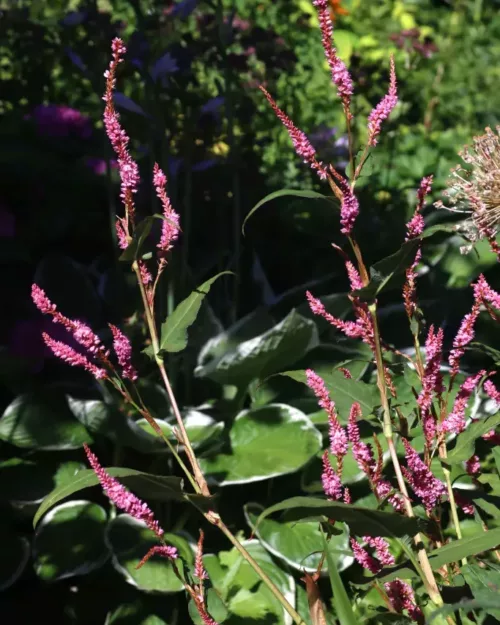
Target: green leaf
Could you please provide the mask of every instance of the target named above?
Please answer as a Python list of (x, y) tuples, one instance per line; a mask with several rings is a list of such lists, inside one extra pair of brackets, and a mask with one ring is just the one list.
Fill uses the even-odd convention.
[(2, 554), (0, 561), (0, 592), (7, 589), (19, 579), (23, 572), (30, 557), (30, 546), (28, 540), (11, 532), (6, 528), (2, 527), (0, 533), (0, 550)]
[[(143, 591), (166, 594), (180, 592), (184, 589), (182, 582), (176, 577), (171, 562), (159, 556), (153, 556), (139, 570), (136, 567), (151, 547), (158, 544), (158, 540), (154, 533), (146, 527), (144, 523), (124, 513), (112, 520), (108, 525), (106, 533), (106, 542), (112, 555), (113, 566), (128, 583)], [(194, 552), (189, 542), (184, 535), (165, 533), (164, 538), (167, 544), (175, 546), (178, 550), (180, 558), (175, 562), (181, 575), (185, 576), (184, 561), (191, 567), (194, 562)]]
[(457, 234), (457, 223), (446, 223), (444, 224), (437, 224), (425, 229), (421, 236), (422, 239), (428, 238), (439, 232), (445, 232)]
[[(185, 428), (193, 449), (197, 449), (206, 445), (216, 439), (220, 437), (225, 426), (222, 421), (218, 422), (210, 416), (195, 410), (190, 410), (182, 415)], [(149, 423), (146, 419), (141, 419), (136, 422), (137, 426), (141, 428), (151, 436), (153, 440), (157, 441), (156, 452), (162, 452), (169, 453), (169, 449), (162, 440), (160, 440)], [(174, 428), (174, 424), (158, 419), (155, 420), (158, 425), (171, 440), (175, 444), (182, 448), (173, 432)]]
[(336, 563), (330, 551), (329, 546), (323, 534), (323, 546), (326, 558), (332, 591), (333, 595), (332, 602), (335, 609), (336, 615), (339, 620), (340, 625), (357, 625), (357, 620), (353, 612), (352, 605), (341, 579)]
[(382, 536), (396, 537), (400, 536), (413, 535), (425, 528), (426, 524), (422, 519), (404, 517), (399, 514), (386, 512), (319, 498), (301, 497), (293, 497), (267, 508), (259, 517), (256, 524), (258, 528), (263, 520), (275, 512), (286, 511), (285, 517), (286, 521), (301, 520), (321, 515), (346, 523), (355, 535)]
[(195, 371), (196, 377), (206, 377), (223, 384), (232, 384), (238, 386), (257, 378), (262, 379), (294, 363), (308, 351), (318, 344), (317, 328), (314, 322), (303, 317), (293, 310), (279, 323), (265, 333), (230, 348), (218, 358), (203, 362), (203, 351), (200, 355), (199, 364)]
[[(140, 498), (162, 501), (174, 501), (190, 500), (201, 503), (202, 498), (182, 493), (182, 481), (179, 477), (154, 475), (126, 468), (106, 468), (107, 473), (116, 478)], [(37, 511), (33, 521), (35, 527), (44, 513), (61, 500), (83, 489), (98, 485), (99, 481), (93, 470), (88, 469), (78, 473), (70, 483), (65, 483), (53, 490), (43, 501)]]
[[(477, 555), (494, 549), (500, 545), (500, 527), (486, 532), (482, 532), (470, 537), (455, 540), (444, 546), (429, 553), (429, 561), (433, 570), (439, 570), (442, 566), (455, 562), (459, 562), (461, 559)], [(399, 577), (404, 578), (409, 578), (417, 575), (408, 561), (395, 567), (381, 571), (376, 577), (380, 578), (382, 582), (390, 581)]]
[(454, 464), (468, 460), (474, 454), (475, 448), (475, 441), (483, 435), (497, 427), (500, 423), (500, 413), (475, 421), (468, 426), (466, 430), (457, 436), (455, 447), (448, 453), (447, 463)]
[(0, 439), (18, 447), (31, 449), (46, 450), (59, 450), (80, 448), (83, 443), (91, 443), (92, 439), (82, 424), (76, 420), (69, 409), (64, 397), (58, 394), (38, 393), (20, 395), (6, 408), (0, 421)]
[(153, 215), (145, 218), (137, 225), (134, 232), (132, 241), (122, 253), (119, 258), (120, 261), (132, 262), (141, 257), (141, 249), (150, 233), (155, 219), (166, 219), (161, 215)]
[(284, 404), (270, 404), (270, 405), (244, 411), (237, 415), (230, 432), (231, 454), (219, 454), (212, 458), (202, 458), (200, 462), (202, 471), (214, 481), (222, 485), (241, 484), (268, 479), (297, 471), (321, 449), (322, 436), (303, 412)]
[[(235, 548), (228, 552), (221, 552), (217, 555), (211, 554), (204, 556), (203, 562), (215, 591), (229, 613), (230, 622), (243, 622), (247, 623), (268, 621), (277, 625), (292, 625), (292, 620), (278, 601), (248, 563), (243, 558)], [(277, 567), (272, 558), (257, 540), (248, 540), (241, 543), (247, 551), (276, 585), (293, 607), (295, 604), (295, 583), (293, 577)]]
[[(470, 588), (475, 599), (479, 600), (483, 598), (490, 600), (496, 599), (500, 592), (500, 570), (497, 566), (492, 569), (490, 565), (485, 568), (480, 567), (474, 564), (469, 564), (460, 568), (461, 572)], [(485, 611), (500, 622), (500, 604), (497, 610), (486, 607)]]
[(161, 330), (160, 346), (159, 347), (160, 352), (178, 352), (183, 350), (187, 346), (188, 338), (187, 330), (196, 319), (202, 303), (204, 299), (209, 292), (212, 285), (221, 275), (233, 275), (232, 272), (224, 271), (206, 281), (191, 293), (188, 297), (178, 304), (174, 311), (170, 314), (162, 325)]
[[(334, 401), (341, 421), (346, 422), (353, 402), (358, 402), (365, 417), (372, 413), (374, 407), (380, 404), (380, 398), (375, 385), (371, 385), (352, 379), (346, 379), (341, 371), (333, 371), (329, 373), (321, 371), (321, 375), (331, 395), (332, 400)], [(307, 384), (305, 371), (285, 371), (282, 375), (290, 377), (295, 380), (304, 384)]]
[(280, 197), (289, 196), (311, 199), (327, 201), (331, 203), (335, 208), (339, 204), (332, 198), (311, 190), (281, 189), (283, 190), (276, 191), (269, 194), (257, 203), (249, 212), (245, 218), (242, 227), (242, 233), (245, 234), (245, 227), (248, 220), (260, 207), (269, 202)]
[[(323, 549), (323, 538), (318, 522), (282, 522), (267, 518), (262, 520), (257, 527), (256, 525), (259, 514), (263, 511), (263, 507), (258, 504), (245, 504), (245, 515), (248, 523), (266, 550), (296, 570), (301, 571), (316, 572), (322, 557)], [(339, 571), (343, 571), (351, 565), (353, 561), (352, 553), (349, 547), (349, 537), (347, 532), (344, 530), (329, 541), (329, 550)], [(326, 562), (322, 570), (326, 572)]]
[(358, 297), (363, 301), (373, 301), (377, 296), (391, 281), (396, 276), (404, 272), (414, 261), (417, 250), (420, 243), (419, 239), (411, 239), (403, 244), (398, 251), (373, 265), (370, 269), (370, 282), (364, 288), (354, 291), (354, 295)]
[(495, 595), (491, 597), (469, 600), (465, 600), (449, 605), (445, 605), (432, 613), (426, 620), (429, 625), (437, 619), (439, 618), (441, 623), (444, 617), (460, 610), (462, 610), (466, 613), (476, 610), (482, 610), (486, 611), (493, 610), (500, 610), (500, 597)]
[(109, 556), (104, 541), (104, 534), (107, 518), (106, 513), (102, 507), (88, 501), (71, 501), (60, 505), (53, 509), (41, 522), (35, 534), (33, 545), (34, 568), (38, 576), (45, 581), (54, 581), (89, 573), (103, 565)]

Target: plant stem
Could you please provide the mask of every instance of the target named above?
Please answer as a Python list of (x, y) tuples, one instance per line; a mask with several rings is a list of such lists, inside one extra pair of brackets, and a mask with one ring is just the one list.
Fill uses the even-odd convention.
[(306, 625), (306, 623), (273, 582), (248, 552), (227, 527), (222, 520), (219, 515), (209, 511), (205, 516), (210, 522), (219, 528), (253, 569), (291, 617), (296, 625)]
[(180, 441), (184, 447), (192, 468), (194, 474), (194, 478), (199, 487), (201, 494), (206, 496), (210, 496), (210, 492), (207, 484), (193, 450), (183, 422), (181, 414), (167, 374), (163, 360), (159, 352), (159, 345), (158, 336), (145, 288), (141, 278), (139, 266), (136, 260), (133, 264), (133, 269), (136, 274), (142, 298), (147, 322), (152, 342), (155, 359), (159, 369), (169, 398), (170, 404), (178, 425), (180, 433)]
[[(457, 539), (462, 539), (462, 534), (458, 516), (456, 503), (452, 487), (450, 470), (442, 462), (442, 466), (445, 477), (447, 487), (452, 518), (454, 525)], [(445, 461), (447, 457), (446, 441), (442, 440), (439, 445), (438, 449), (441, 460)], [(467, 558), (463, 557), (462, 562), (463, 566), (467, 564)]]
[[(415, 517), (408, 493), (395, 447), (389, 406), (384, 371), (378, 324), (376, 303), (372, 303), (369, 307), (373, 325), (376, 364), (377, 368), (377, 381), (382, 402), (383, 414), (383, 432), (388, 444), (389, 451), (394, 468), (399, 488), (403, 496), (405, 509), (406, 513), (408, 517)], [(418, 532), (414, 537), (414, 541), (417, 548), (417, 554), (423, 574), (423, 582), (431, 600), (439, 607), (443, 605), (443, 601), (423, 543), (422, 535)]]

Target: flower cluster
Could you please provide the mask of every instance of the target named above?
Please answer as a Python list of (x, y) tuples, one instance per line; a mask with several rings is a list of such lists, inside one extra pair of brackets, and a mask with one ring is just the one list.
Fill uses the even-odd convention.
[(412, 447), (407, 439), (403, 438), (402, 440), (405, 447), (407, 466), (402, 468), (403, 473), (415, 493), (422, 501), (427, 512), (430, 513), (440, 500), (445, 493), (446, 489), (442, 482), (435, 477), (427, 466), (421, 459), (416, 451)]
[[(470, 213), (470, 219), (464, 226), (471, 241), (486, 238), (493, 241), (500, 223), (500, 127), (497, 127), (495, 132), (490, 128), (486, 128), (485, 135), (474, 137), (472, 147), (466, 146), (460, 155), (467, 167), (458, 166), (452, 170), (447, 189), (443, 194), (448, 200), (451, 210)], [(438, 201), (435, 206), (442, 207), (444, 202)]]
[(422, 611), (416, 604), (413, 590), (408, 583), (398, 579), (385, 583), (384, 586), (388, 597), (395, 612), (401, 614), (405, 609), (410, 617), (410, 618), (420, 624), (424, 623), (424, 617)]
[(313, 0), (313, 4), (316, 6), (322, 35), (322, 43), (327, 61), (331, 72), (332, 80), (337, 88), (339, 96), (343, 104), (345, 113), (349, 120), (351, 118), (350, 107), (351, 98), (353, 94), (353, 86), (352, 79), (348, 71), (346, 66), (339, 57), (336, 49), (333, 44), (333, 27), (329, 8), (328, 4), (328, 0)]
[[(425, 203), (426, 196), (430, 193), (432, 184), (433, 176), (422, 178), (417, 194), (417, 205), (413, 216), (406, 226), (407, 231), (405, 241), (409, 241), (418, 237), (422, 234), (425, 224), (424, 219), (421, 213)], [(416, 311), (416, 289), (417, 267), (421, 259), (421, 243), (416, 253), (415, 258), (412, 264), (406, 271), (406, 281), (403, 290), (403, 298), (406, 312), (409, 319), (413, 317)]]
[(368, 119), (368, 130), (369, 134), (368, 139), (368, 145), (373, 146), (377, 145), (379, 133), (380, 134), (382, 122), (388, 118), (398, 102), (396, 76), (394, 58), (395, 57), (391, 56), (390, 63), (390, 83), (388, 92), (376, 107), (371, 112)]
[(327, 179), (327, 172), (323, 164), (317, 160), (316, 151), (307, 137), (304, 132), (297, 128), (290, 118), (278, 106), (272, 97), (264, 87), (260, 85), (260, 89), (267, 99), (279, 120), (283, 123), (291, 139), (297, 154), (301, 157), (303, 161), (311, 166), (317, 172), (321, 179)]
[[(33, 302), (41, 312), (52, 316), (53, 322), (64, 326), (71, 334), (75, 341), (85, 349), (89, 357), (77, 352), (71, 347), (62, 342), (54, 340), (46, 333), (42, 334), (44, 341), (55, 355), (72, 366), (83, 367), (98, 379), (108, 378), (108, 370), (115, 371), (109, 359), (110, 352), (105, 348), (100, 339), (87, 325), (78, 320), (70, 319), (58, 311), (56, 305), (51, 302), (44, 290), (34, 283), (31, 292)], [(119, 363), (122, 368), (123, 377), (132, 380), (137, 380), (137, 373), (131, 363), (131, 346), (129, 340), (116, 326), (109, 324), (113, 337), (113, 347)], [(97, 366), (90, 358), (96, 359), (104, 368)]]
[(420, 408), (421, 416), (425, 437), (428, 445), (431, 445), (436, 435), (436, 422), (431, 411), (432, 401), (435, 396), (439, 398), (444, 389), (440, 369), (442, 357), (443, 341), (443, 331), (441, 327), (436, 333), (433, 326), (431, 324), (426, 341), (426, 361), (422, 383), (422, 390), (419, 395), (417, 401)]
[(474, 375), (467, 378), (460, 388), (454, 403), (452, 411), (441, 424), (441, 431), (445, 432), (449, 432), (457, 434), (461, 433), (466, 427), (465, 414), (468, 402), (473, 392), (480, 380), (486, 373), (486, 371), (482, 370)]

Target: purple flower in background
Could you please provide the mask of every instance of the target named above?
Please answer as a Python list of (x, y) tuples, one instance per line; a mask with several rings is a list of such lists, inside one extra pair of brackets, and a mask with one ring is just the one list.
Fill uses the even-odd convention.
[(210, 114), (214, 115), (218, 114), (219, 110), (224, 104), (225, 100), (224, 96), (219, 96), (212, 98), (205, 103), (201, 108), (201, 114)]
[(61, 25), (68, 27), (76, 26), (82, 23), (86, 20), (87, 16), (87, 11), (71, 11), (60, 21)]
[(315, 146), (316, 145), (321, 159), (331, 161), (334, 165), (336, 169), (344, 169), (347, 167), (349, 155), (348, 148), (348, 140), (347, 135), (338, 135), (338, 129), (335, 127), (329, 127), (322, 124), (309, 136)]
[(36, 123), (38, 131), (42, 136), (49, 137), (62, 137), (75, 136), (82, 139), (88, 139), (92, 133), (92, 127), (91, 120), (79, 111), (68, 106), (62, 105), (48, 104), (50, 105), (40, 105), (35, 108), (31, 116)]
[(0, 237), (11, 238), (15, 236), (15, 218), (11, 211), (10, 211), (4, 206), (0, 204)]
[(192, 166), (192, 171), (198, 172), (205, 171), (217, 165), (218, 162), (217, 159), (207, 159), (197, 163)]
[(151, 68), (150, 73), (152, 79), (156, 82), (164, 77), (168, 74), (175, 73), (179, 71), (179, 67), (176, 58), (168, 51), (161, 56), (157, 59)]
[[(104, 159), (96, 157), (87, 157), (84, 162), (87, 167), (92, 170), (94, 174), (99, 175), (105, 175), (107, 170), (107, 161)], [(116, 160), (111, 160), (110, 165), (112, 169), (117, 169), (118, 165)]]
[(181, 1), (166, 9), (165, 13), (173, 17), (180, 17), (181, 19), (185, 19), (190, 16), (192, 12), (196, 9), (198, 0), (181, 0)]

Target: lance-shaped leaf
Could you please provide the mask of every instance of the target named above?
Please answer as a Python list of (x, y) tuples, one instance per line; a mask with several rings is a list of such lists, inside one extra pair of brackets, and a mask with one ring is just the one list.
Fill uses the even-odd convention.
[(294, 497), (283, 501), (268, 508), (260, 515), (255, 524), (257, 528), (263, 519), (276, 512), (285, 512), (284, 517), (286, 521), (291, 521), (312, 518), (322, 516), (344, 522), (349, 526), (353, 534), (359, 535), (395, 537), (409, 535), (413, 535), (426, 528), (426, 522), (421, 519), (406, 517), (396, 513), (392, 513), (319, 498), (299, 497)]
[(394, 277), (403, 273), (407, 268), (411, 266), (415, 259), (416, 252), (420, 243), (418, 239), (411, 239), (403, 244), (398, 251), (373, 265), (370, 269), (370, 282), (365, 287), (354, 292), (355, 295), (364, 301), (373, 301), (382, 290), (392, 281)]
[(212, 285), (220, 276), (233, 273), (228, 271), (224, 271), (209, 279), (192, 292), (187, 298), (180, 302), (173, 312), (169, 315), (161, 327), (160, 352), (178, 352), (183, 350), (187, 345), (188, 337), (187, 330), (196, 319), (203, 301), (206, 296), (209, 292)]
[(233, 384), (237, 386), (257, 378), (262, 379), (291, 365), (298, 360), (307, 352), (318, 345), (318, 332), (314, 322), (303, 317), (293, 309), (282, 321), (264, 333), (234, 346), (230, 346), (227, 351), (216, 358), (205, 361), (200, 353), (201, 362), (194, 372), (199, 377), (206, 377), (223, 384)]
[(455, 447), (449, 453), (446, 462), (450, 464), (455, 464), (468, 460), (474, 453), (476, 440), (491, 430), (494, 430), (500, 423), (500, 413), (475, 421), (468, 426), (466, 430), (457, 436)]
[(128, 246), (122, 253), (119, 258), (120, 261), (125, 261), (132, 262), (144, 256), (141, 251), (151, 231), (155, 219), (164, 219), (163, 215), (153, 215), (145, 218), (136, 226), (131, 243)]
[(328, 197), (314, 191), (310, 190), (282, 189), (269, 194), (257, 203), (249, 212), (245, 218), (242, 227), (242, 232), (244, 235), (246, 223), (251, 216), (261, 207), (272, 200), (282, 197), (289, 196), (301, 198), (320, 200), (328, 202), (332, 205), (333, 209), (338, 207), (338, 202), (332, 197)]
[[(106, 468), (107, 473), (116, 478), (140, 498), (161, 501), (175, 501), (189, 500), (198, 505), (202, 505), (204, 498), (199, 496), (185, 494), (182, 489), (182, 481), (179, 477), (154, 475), (127, 468)], [(77, 473), (71, 482), (63, 484), (52, 491), (43, 501), (37, 511), (33, 520), (33, 525), (36, 526), (41, 517), (53, 506), (63, 499), (83, 489), (98, 485), (99, 481), (93, 470), (87, 469)]]
[(333, 558), (326, 540), (323, 534), (323, 542), (333, 596), (332, 600), (340, 625), (356, 625), (357, 621), (352, 608), (352, 604), (348, 596), (339, 573), (336, 563)]

